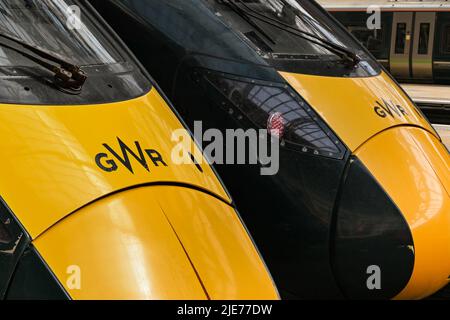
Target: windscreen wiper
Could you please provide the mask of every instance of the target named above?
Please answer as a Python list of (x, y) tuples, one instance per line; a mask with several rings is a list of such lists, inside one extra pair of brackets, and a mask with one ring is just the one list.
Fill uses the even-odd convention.
[[(311, 33), (306, 32), (299, 29), (291, 26), (283, 22), (273, 18), (267, 16), (249, 7), (247, 4), (240, 0), (233, 0), (242, 5), (247, 10), (245, 10), (234, 4), (238, 9), (243, 11), (247, 15), (289, 33), (315, 44), (321, 46), (339, 57), (347, 64), (352, 67), (356, 65), (360, 62), (360, 58), (353, 52), (341, 46)], [(226, 0), (229, 1), (234, 1), (232, 0)]]
[[(0, 40), (0, 45), (14, 51), (55, 74), (54, 75), (54, 84), (65, 92), (78, 95), (87, 79), (86, 73), (78, 66), (64, 60), (64, 59), (53, 53), (44, 49), (25, 42), (19, 38), (9, 35), (0, 32), (0, 38), (2, 38), (19, 45), (29, 51), (29, 53), (21, 48), (17, 48), (1, 41)], [(50, 63), (49, 61), (56, 63), (57, 65)]]
[(273, 44), (277, 43), (260, 27), (256, 24), (248, 14), (234, 3), (232, 1), (226, 0), (215, 0), (227, 6), (233, 11), (240, 16), (246, 21), (260, 33)]

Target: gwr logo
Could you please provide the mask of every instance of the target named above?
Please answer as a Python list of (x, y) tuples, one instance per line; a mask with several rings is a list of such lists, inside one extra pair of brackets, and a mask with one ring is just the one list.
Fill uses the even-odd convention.
[(376, 100), (377, 106), (374, 107), (374, 109), (375, 113), (382, 118), (385, 118), (389, 116), (392, 118), (399, 117), (404, 117), (409, 115), (403, 107), (399, 105), (397, 105), (393, 103), (389, 103), (383, 99), (383, 104), (377, 101)]
[(150, 159), (154, 166), (158, 167), (162, 165), (166, 167), (168, 166), (159, 152), (153, 149), (142, 149), (140, 143), (136, 140), (135, 145), (137, 152), (134, 151), (129, 147), (119, 138), (117, 138), (121, 152), (117, 152), (107, 144), (105, 142), (103, 145), (109, 153), (100, 153), (96, 155), (95, 160), (98, 167), (106, 172), (113, 172), (118, 170), (118, 162), (127, 168), (130, 172), (134, 174), (134, 170), (130, 158), (130, 156), (136, 160), (146, 171), (150, 172), (149, 166), (147, 161), (147, 157)]

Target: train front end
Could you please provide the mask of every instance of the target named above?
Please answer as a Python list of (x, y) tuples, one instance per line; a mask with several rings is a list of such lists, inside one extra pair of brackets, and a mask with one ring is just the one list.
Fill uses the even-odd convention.
[(435, 130), (396, 83), (355, 39), (317, 4), (312, 1), (214, 0), (193, 1), (185, 0), (125, 0), (93, 1), (96, 6), (140, 58), (145, 65), (171, 95), (177, 108), (190, 126), (201, 119), (205, 129), (266, 129), (269, 133), (275, 124), (281, 142), (279, 172), (272, 176), (261, 176), (259, 168), (249, 165), (221, 165), (217, 166), (261, 252), (265, 259), (284, 298), (328, 298), (419, 299), (434, 293), (448, 283), (450, 271), (450, 163), (449, 154)]
[(230, 198), (212, 168), (200, 158), (193, 158), (190, 163), (179, 164), (173, 161), (172, 151), (177, 145), (172, 139), (173, 132), (185, 129), (184, 125), (145, 72), (90, 5), (83, 1), (52, 0), (48, 1), (0, 1), (0, 82), (1, 156), (0, 165), (0, 299), (17, 299), (277, 299), (278, 295), (266, 267), (233, 206)]

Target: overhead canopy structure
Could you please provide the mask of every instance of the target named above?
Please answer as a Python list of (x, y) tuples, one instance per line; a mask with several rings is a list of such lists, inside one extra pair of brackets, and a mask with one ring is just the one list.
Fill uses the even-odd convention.
[(450, 11), (450, 0), (426, 0), (422, 1), (414, 0), (317, 0), (322, 6), (329, 10), (338, 11), (361, 11), (373, 6), (378, 6), (384, 11), (418, 10), (419, 11), (429, 10), (434, 11)]

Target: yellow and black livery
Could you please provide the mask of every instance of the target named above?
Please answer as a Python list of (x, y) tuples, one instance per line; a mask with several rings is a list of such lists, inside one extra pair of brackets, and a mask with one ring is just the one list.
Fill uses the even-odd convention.
[[(210, 166), (199, 160), (185, 165), (174, 164), (170, 154), (175, 145), (171, 138), (172, 132), (185, 127), (160, 91), (131, 54), (86, 1), (68, 0), (30, 1), (2, 1), (0, 5), (0, 107), (1, 131), (0, 151), (0, 299), (277, 299), (278, 295), (266, 267), (233, 206), (233, 202)], [(71, 20), (75, 9), (81, 10), (81, 20)]]
[[(270, 129), (270, 118), (277, 117), (283, 124), (279, 173), (273, 176), (261, 176), (259, 166), (225, 165), (217, 167), (236, 202), (243, 212), (243, 217), (264, 257), (284, 298), (375, 298), (419, 299), (430, 295), (448, 284), (450, 272), (450, 158), (437, 133), (392, 78), (358, 42), (314, 1), (244, 0), (91, 0), (160, 83), (190, 126), (197, 120), (202, 120), (204, 128), (235, 129)], [(371, 282), (377, 270), (381, 273), (381, 283)]]

